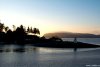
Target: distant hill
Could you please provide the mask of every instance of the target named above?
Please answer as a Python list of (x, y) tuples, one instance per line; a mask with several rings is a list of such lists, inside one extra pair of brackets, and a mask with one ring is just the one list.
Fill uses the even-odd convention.
[(53, 33), (47, 33), (43, 35), (47, 38), (49, 38), (55, 36), (62, 38), (72, 38), (76, 37), (81, 38), (100, 38), (100, 35), (98, 35), (87, 33), (78, 33), (66, 32), (57, 32)]

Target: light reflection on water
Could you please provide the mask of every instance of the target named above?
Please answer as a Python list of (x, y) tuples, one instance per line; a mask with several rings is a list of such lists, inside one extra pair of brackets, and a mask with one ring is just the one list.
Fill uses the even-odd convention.
[[(18, 49), (18, 52), (22, 52), (21, 51), (24, 50), (23, 52), (30, 52), (34, 51), (40, 53), (55, 53), (68, 52), (74, 52), (74, 48), (50, 48), (36, 47), (29, 45), (27, 45), (23, 46), (15, 45), (11, 44), (13, 45), (8, 45), (0, 46), (0, 50), (2, 50), (2, 52), (17, 52)], [(82, 51), (86, 51), (100, 49), (98, 48), (79, 48), (78, 47), (77, 52)], [(16, 51), (14, 51), (15, 49)]]
[[(4, 51), (0, 53), (0, 67), (85, 67), (86, 64), (99, 64), (100, 62), (100, 48), (82, 49), (77, 49), (77, 50), (75, 53), (73, 49), (66, 49), (68, 48), (64, 49), (50, 48), (35, 48), (29, 45), (27, 46), (10, 45), (4, 45), (6, 46), (2, 46), (1, 49), (5, 50)], [(19, 49), (22, 51), (16, 50), (18, 51), (13, 51), (14, 49), (18, 48), (16, 49), (23, 48), (24, 48), (25, 51), (22, 50), (24, 49)]]
[[(43, 53), (53, 53), (66, 52), (73, 52), (74, 50), (74, 48), (50, 48), (36, 47), (28, 45), (23, 46), (15, 45), (11, 44), (13, 45), (8, 45), (0, 46), (0, 50), (3, 50), (5, 52), (14, 52), (15, 49), (19, 49), (19, 53), (21, 49), (22, 50), (25, 50), (25, 52), (38, 51), (36, 52)], [(86, 51), (98, 49), (100, 48), (79, 48), (78, 47), (77, 52), (80, 51)]]

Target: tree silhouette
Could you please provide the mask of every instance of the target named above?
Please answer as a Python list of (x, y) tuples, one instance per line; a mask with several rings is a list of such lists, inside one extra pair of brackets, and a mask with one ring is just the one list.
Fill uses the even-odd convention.
[(5, 37), (6, 42), (11, 43), (13, 39), (12, 32), (14, 32), (10, 29), (9, 29), (6, 34), (6, 39)]
[(13, 31), (17, 30), (16, 29), (16, 26), (15, 25), (11, 25), (13, 26)]
[(30, 30), (31, 34), (33, 30), (31, 26)]
[(27, 30), (29, 32), (27, 33), (32, 33), (32, 29), (33, 31), (32, 27), (30, 28), (29, 26)]
[(40, 36), (40, 32), (38, 28), (34, 28), (33, 31), (34, 34), (39, 34)]
[(7, 34), (11, 35), (12, 34), (12, 30), (10, 28), (7, 32)]
[(0, 23), (0, 32), (3, 32), (4, 26), (4, 24), (2, 23)]
[(27, 29), (27, 33), (39, 34), (40, 36), (40, 32), (38, 28), (36, 28), (28, 27)]
[(5, 30), (6, 33), (9, 29), (9, 28), (8, 26), (4, 28)]
[(62, 39), (56, 36), (52, 36), (54, 37), (49, 38), (50, 40), (55, 41), (64, 41)]
[(23, 25), (19, 26), (21, 27), (17, 27), (16, 32), (18, 35), (25, 35), (26, 33), (25, 29)]
[(27, 30), (28, 34), (30, 32), (30, 28), (28, 26)]

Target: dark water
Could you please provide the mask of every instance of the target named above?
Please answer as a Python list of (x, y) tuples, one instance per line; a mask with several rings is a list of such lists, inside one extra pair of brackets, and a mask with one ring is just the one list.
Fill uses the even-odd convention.
[[(75, 53), (74, 49), (64, 49), (48, 48), (34, 48), (34, 47), (29, 45), (25, 46), (19, 46), (15, 45), (17, 46), (11, 45), (4, 45), (6, 46), (1, 46), (0, 49), (0, 67), (100, 67), (100, 48), (83, 49), (78, 49)], [(18, 49), (20, 50), (15, 50)]]

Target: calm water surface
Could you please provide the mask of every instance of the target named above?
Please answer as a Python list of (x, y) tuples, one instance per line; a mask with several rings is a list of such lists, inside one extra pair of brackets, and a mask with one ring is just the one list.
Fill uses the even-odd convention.
[[(32, 46), (19, 46), (15, 45), (17, 46), (11, 45), (4, 45), (6, 46), (1, 46), (0, 49), (4, 50), (0, 52), (0, 67), (85, 67), (90, 66), (88, 67), (93, 67), (93, 65), (97, 65), (98, 66), (94, 66), (96, 67), (100, 66), (100, 48), (83, 49), (78, 49), (76, 52), (72, 49), (64, 49), (48, 48), (35, 48)], [(26, 50), (23, 52), (19, 52), (21, 51), (17, 52), (13, 50), (15, 49), (18, 49), (19, 48), (23, 48)]]
[[(87, 43), (95, 44), (100, 45), (100, 38), (77, 38), (77, 41)], [(64, 42), (65, 41), (74, 41), (74, 38), (62, 38)]]

